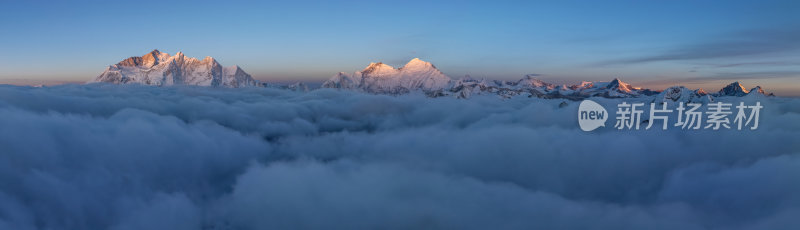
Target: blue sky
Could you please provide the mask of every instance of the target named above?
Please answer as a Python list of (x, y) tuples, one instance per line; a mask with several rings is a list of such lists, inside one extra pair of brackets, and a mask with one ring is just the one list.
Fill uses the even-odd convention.
[(212, 2), (194, 1), (1, 1), (0, 13), (0, 82), (51, 81), (86, 81), (96, 76), (107, 66), (130, 56), (138, 56), (155, 49), (172, 54), (179, 51), (194, 57), (214, 56), (224, 65), (239, 65), (256, 78), (269, 81), (321, 81), (340, 71), (350, 72), (362, 69), (370, 62), (382, 61), (398, 67), (415, 56), (431, 62), (451, 77), (471, 76), (495, 79), (517, 79), (526, 74), (539, 74), (543, 80), (559, 83), (575, 83), (581, 80), (608, 80), (616, 76), (636, 85), (657, 88), (678, 84), (715, 91), (725, 83), (740, 81), (748, 87), (759, 85), (783, 95), (800, 96), (800, 1), (409, 1), (216, 1)]

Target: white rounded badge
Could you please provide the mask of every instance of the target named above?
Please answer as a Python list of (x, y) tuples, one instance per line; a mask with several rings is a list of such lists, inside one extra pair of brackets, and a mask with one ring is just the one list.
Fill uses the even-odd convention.
[(580, 128), (584, 131), (591, 131), (600, 127), (604, 127), (609, 115), (607, 111), (599, 104), (593, 101), (589, 100), (584, 100), (579, 104), (578, 116), (578, 120)]

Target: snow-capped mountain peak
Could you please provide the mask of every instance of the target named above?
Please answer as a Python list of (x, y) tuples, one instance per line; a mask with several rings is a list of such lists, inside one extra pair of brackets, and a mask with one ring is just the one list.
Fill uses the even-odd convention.
[(447, 77), (432, 64), (429, 62), (423, 61), (417, 58), (414, 58), (405, 65), (398, 69), (401, 73), (410, 77), (428, 76), (429, 77), (445, 77), (448, 82), (451, 78)]
[(429, 92), (444, 88), (450, 83), (451, 79), (438, 70), (430, 63), (414, 58), (401, 68), (395, 68), (382, 62), (372, 63), (362, 70), (351, 75), (344, 73), (340, 73), (334, 76), (323, 84), (322, 87), (327, 88), (339, 88), (356, 89), (372, 93), (379, 93), (398, 94), (418, 90)]
[(178, 52), (174, 56), (155, 50), (151, 51), (151, 52), (139, 57), (130, 57), (114, 65), (109, 66), (106, 70), (91, 82), (102, 82), (118, 84), (138, 84), (162, 86), (173, 85), (190, 85), (224, 87), (236, 87), (254, 86), (259, 85), (252, 77), (237, 66), (224, 68), (212, 57), (207, 57), (202, 60), (185, 56), (182, 52)]
[(556, 87), (555, 85), (547, 83), (537, 78), (536, 79), (536, 75), (528, 74), (517, 82), (518, 87), (519, 86), (530, 87), (544, 87), (550, 89), (552, 89)]
[(606, 85), (607, 90), (608, 89), (613, 89), (628, 93), (635, 89), (629, 84), (624, 82), (622, 82), (619, 78), (615, 78), (610, 82)]
[(147, 67), (151, 67), (159, 64), (169, 58), (169, 54), (163, 53), (162, 53), (156, 49), (151, 52), (147, 54), (142, 57), (143, 61), (143, 65)]
[(352, 89), (357, 89), (361, 82), (361, 74), (353, 74), (353, 75), (343, 72), (339, 72), (328, 80), (323, 83), (321, 87), (324, 88)]
[(366, 68), (361, 71), (362, 74), (368, 74), (375, 77), (381, 77), (390, 76), (396, 74), (397, 74), (398, 70), (393, 67), (388, 65), (381, 62), (374, 63), (374, 62), (369, 64)]
[(746, 95), (759, 95), (772, 96), (776, 96), (772, 93), (768, 93), (759, 86), (757, 86), (749, 90), (749, 93)]
[(743, 96), (748, 94), (749, 92), (744, 86), (737, 81), (736, 81), (722, 88), (717, 94), (717, 96)]
[(415, 58), (411, 60), (400, 69), (418, 69), (423, 68), (421, 69), (432, 68), (436, 69), (435, 68), (430, 62), (422, 61), (422, 60), (418, 58)]
[(766, 92), (759, 86), (757, 86), (749, 90), (749, 93), (753, 93), (766, 94)]

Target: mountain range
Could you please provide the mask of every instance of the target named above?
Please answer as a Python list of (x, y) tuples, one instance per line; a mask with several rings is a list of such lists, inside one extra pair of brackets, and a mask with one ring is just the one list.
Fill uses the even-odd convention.
[[(585, 81), (575, 85), (558, 85), (545, 82), (532, 75), (528, 75), (517, 81), (474, 79), (468, 76), (458, 79), (452, 79), (439, 70), (431, 63), (414, 58), (399, 69), (380, 62), (370, 64), (362, 70), (351, 73), (341, 72), (336, 74), (322, 84), (320, 88), (328, 88), (357, 91), (374, 94), (386, 94), (395, 95), (419, 92), (431, 97), (445, 97), (468, 98), (475, 95), (495, 95), (505, 98), (523, 96), (549, 99), (560, 98), (571, 100), (580, 100), (591, 97), (625, 98), (651, 96), (657, 101), (712, 102), (714, 97), (757, 95), (775, 96), (766, 92), (759, 86), (748, 90), (738, 82), (734, 82), (724, 87), (715, 93), (708, 93), (702, 89), (693, 90), (682, 86), (675, 86), (659, 91), (635, 87), (616, 78), (607, 82), (589, 82)], [(309, 87), (302, 82), (288, 85), (278, 85), (258, 82), (238, 66), (222, 67), (212, 56), (201, 59), (186, 57), (180, 51), (174, 56), (155, 50), (147, 54), (128, 58), (116, 64), (107, 67), (105, 71), (89, 83), (138, 84), (161, 86), (186, 85), (234, 88), (245, 87), (264, 87), (279, 88), (297, 91), (309, 91)]]
[(682, 86), (675, 86), (659, 91), (635, 87), (616, 78), (607, 82), (582, 82), (576, 85), (558, 85), (545, 82), (532, 75), (526, 75), (522, 79), (515, 81), (488, 80), (484, 79), (477, 80), (468, 76), (458, 79), (453, 79), (445, 75), (430, 63), (415, 58), (402, 67), (397, 68), (381, 63), (371, 63), (364, 69), (351, 74), (343, 72), (338, 73), (322, 84), (321, 88), (331, 88), (360, 91), (368, 93), (381, 94), (403, 94), (416, 91), (424, 93), (431, 97), (450, 96), (460, 98), (468, 98), (474, 95), (497, 95), (504, 98), (523, 96), (549, 99), (554, 98), (560, 98), (572, 100), (580, 100), (591, 97), (622, 98), (653, 96), (655, 101), (712, 102), (714, 97), (729, 96), (743, 96), (754, 94), (774, 96), (765, 92), (760, 86), (748, 90), (738, 82), (731, 83), (715, 93), (708, 93), (702, 89), (692, 90)]
[(105, 71), (89, 83), (100, 82), (119, 84), (139, 84), (160, 86), (179, 85), (188, 85), (222, 87), (236, 88), (250, 86), (256, 86), (260, 84), (238, 66), (223, 67), (213, 57), (206, 57), (202, 60), (185, 56), (181, 51), (172, 56), (156, 50), (139, 57), (130, 57), (116, 64), (107, 67)]

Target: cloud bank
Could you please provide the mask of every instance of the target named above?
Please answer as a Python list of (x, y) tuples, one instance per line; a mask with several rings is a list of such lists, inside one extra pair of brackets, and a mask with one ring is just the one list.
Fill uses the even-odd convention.
[[(588, 133), (579, 130), (576, 115), (578, 103), (570, 102), (560, 109), (561, 100), (515, 98), (506, 100), (480, 96), (467, 100), (412, 95), (393, 97), (321, 89), (306, 93), (272, 89), (213, 89), (198, 87), (157, 87), (102, 85), (72, 85), (37, 88), (0, 85), (0, 229), (441, 229), (789, 229), (800, 225), (800, 182), (794, 176), (800, 174), (800, 99), (760, 98), (765, 106), (758, 131), (622, 131), (603, 129)], [(601, 104), (615, 104), (615, 100), (598, 98)]]

